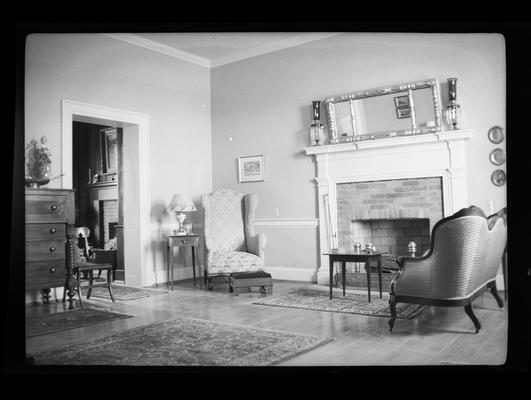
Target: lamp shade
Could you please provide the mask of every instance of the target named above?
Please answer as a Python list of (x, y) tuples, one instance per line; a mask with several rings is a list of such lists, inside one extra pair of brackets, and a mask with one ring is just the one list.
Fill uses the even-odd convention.
[(175, 194), (172, 198), (169, 204), (168, 209), (169, 211), (182, 212), (188, 212), (197, 211), (194, 203), (190, 196), (183, 194)]

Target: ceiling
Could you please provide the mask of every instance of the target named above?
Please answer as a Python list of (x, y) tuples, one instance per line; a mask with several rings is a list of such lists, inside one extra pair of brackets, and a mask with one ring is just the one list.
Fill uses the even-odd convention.
[(325, 32), (219, 32), (213, 33), (201, 32), (179, 33), (153, 33), (119, 34), (107, 34), (107, 35), (145, 48), (211, 68), (274, 51), (337, 35), (339, 33)]

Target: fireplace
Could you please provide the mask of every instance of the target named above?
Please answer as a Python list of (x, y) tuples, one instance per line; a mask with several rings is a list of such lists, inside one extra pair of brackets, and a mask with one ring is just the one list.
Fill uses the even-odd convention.
[(467, 201), (465, 143), (471, 136), (471, 131), (467, 130), (454, 131), (311, 147), (305, 148), (306, 154), (314, 156), (317, 165), (315, 178), (318, 197), (319, 243), (320, 262), (316, 271), (317, 283), (328, 284), (329, 276), (329, 261), (325, 254), (328, 250), (343, 248), (350, 251), (354, 242), (359, 241), (363, 245), (370, 241), (378, 249), (389, 253), (388, 260), (394, 260), (395, 255), (407, 255), (407, 245), (411, 240), (417, 244), (417, 255), (428, 249), (431, 230), (439, 220), (469, 205)]

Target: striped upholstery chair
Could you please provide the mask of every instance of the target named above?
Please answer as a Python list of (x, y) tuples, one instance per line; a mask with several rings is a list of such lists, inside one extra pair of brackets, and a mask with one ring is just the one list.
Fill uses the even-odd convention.
[(206, 253), (205, 281), (208, 281), (208, 289), (212, 291), (214, 278), (218, 276), (228, 277), (230, 273), (260, 271), (264, 271), (264, 251), (266, 243), (266, 236), (262, 233), (256, 235), (254, 227), (254, 217), (258, 202), (258, 197), (254, 194), (244, 194), (226, 189), (222, 189), (201, 196), (204, 215), (204, 229)]
[(505, 253), (507, 237), (506, 208), (487, 218), (481, 209), (473, 206), (463, 209), (451, 216), (441, 220), (433, 227), (430, 250), (421, 257), (398, 257), (399, 273), (391, 284), (389, 301), (391, 316), (389, 324), (392, 331), (396, 317), (396, 304), (400, 302), (440, 306), (464, 306), (465, 311), (473, 322), (477, 333), (481, 326), (472, 309), (472, 301), (486, 289), (490, 290), (502, 310), (504, 304), (497, 292), (496, 283), (496, 276)]

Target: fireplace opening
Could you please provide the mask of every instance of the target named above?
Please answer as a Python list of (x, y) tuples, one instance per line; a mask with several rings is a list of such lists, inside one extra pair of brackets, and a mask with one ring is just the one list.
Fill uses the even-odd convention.
[[(382, 257), (382, 265), (384, 269), (396, 269), (397, 265), (395, 261), (396, 256), (408, 256), (408, 244), (413, 241), (416, 245), (416, 255), (419, 256), (429, 249), (431, 229), (443, 216), (443, 210), (442, 181), (441, 177), (421, 177), (415, 178), (354, 182), (350, 182), (337, 184), (337, 229), (338, 247), (347, 250), (352, 250), (354, 243), (359, 242), (364, 249), (366, 244), (371, 243), (380, 251), (388, 253)], [(358, 263), (354, 263), (346, 268), (355, 271), (360, 268)]]

